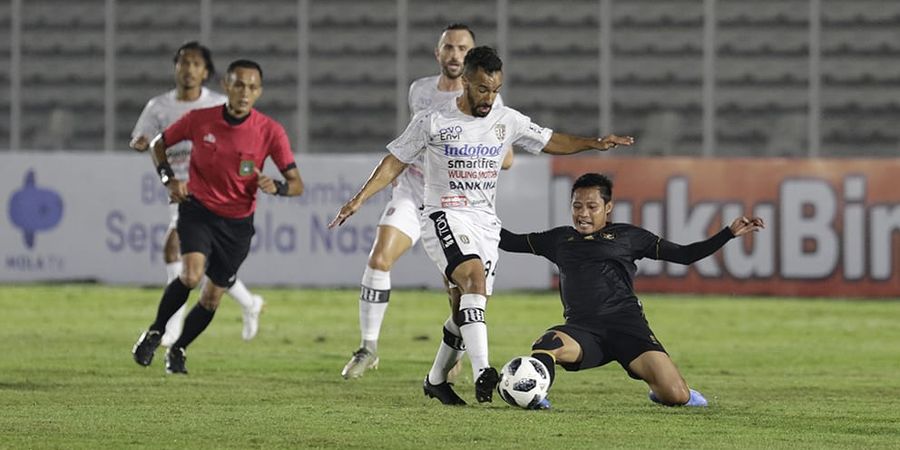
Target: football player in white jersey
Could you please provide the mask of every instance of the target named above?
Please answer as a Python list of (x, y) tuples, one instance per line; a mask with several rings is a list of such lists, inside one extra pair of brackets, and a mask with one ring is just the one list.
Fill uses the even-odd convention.
[[(228, 97), (206, 88), (202, 84), (214, 74), (214, 68), (209, 49), (194, 40), (181, 46), (175, 53), (174, 62), (176, 88), (149, 100), (142, 112), (133, 130), (130, 147), (141, 152), (148, 150), (150, 139), (161, 133), (188, 111), (224, 104)], [(243, 312), (242, 339), (251, 340), (257, 334), (259, 315), (263, 305), (262, 297), (252, 294), (241, 281), (237, 280), (227, 292), (241, 305)], [(170, 220), (164, 246), (164, 260), (166, 264), (167, 285), (182, 272), (178, 235), (176, 228), (178, 217), (178, 204), (169, 204)], [(191, 146), (188, 140), (168, 148), (167, 153), (177, 180), (187, 180)], [(178, 338), (181, 332), (186, 306), (182, 306), (168, 322), (160, 344), (168, 347)]]
[(495, 212), (495, 195), (502, 159), (512, 145), (534, 154), (541, 152), (556, 155), (568, 155), (591, 149), (606, 150), (621, 145), (632, 145), (634, 138), (611, 135), (600, 138), (577, 137), (556, 132), (532, 123), (528, 117), (509, 107), (493, 107), (503, 82), (502, 61), (491, 47), (475, 47), (464, 58), (463, 94), (451, 101), (436, 105), (415, 115), (404, 133), (386, 146), (391, 153), (384, 157), (359, 192), (344, 205), (329, 226), (338, 226), (357, 211), (366, 200), (389, 184), (420, 156), (424, 155), (425, 194), (422, 227), (422, 243), (428, 255), (447, 279), (460, 288), (462, 294), (444, 325), (444, 335), (433, 364), (423, 383), (424, 394), (450, 405), (466, 404), (445, 380), (458, 350), (452, 342), (463, 342), (472, 366), (476, 400), (489, 403), (499, 380), (498, 372), (489, 364), (487, 330), (484, 312), (494, 281), (501, 224)]
[[(359, 316), (361, 343), (341, 372), (344, 379), (359, 378), (366, 370), (378, 366), (377, 346), (381, 327), (389, 301), (391, 287), (390, 272), (394, 263), (420, 239), (420, 208), (424, 202), (424, 180), (422, 170), (422, 158), (408, 166), (393, 183), (392, 200), (387, 204), (379, 222), (376, 236), (363, 275), (359, 300)], [(474, 45), (474, 34), (469, 27), (463, 24), (451, 24), (443, 30), (434, 53), (441, 70), (441, 74), (421, 78), (414, 81), (409, 88), (408, 101), (411, 114), (427, 109), (433, 105), (447, 102), (459, 96), (463, 88), (461, 79), (464, 56)], [(460, 293), (456, 287), (447, 287), (451, 301), (458, 300)], [(502, 164), (504, 169), (511, 167), (513, 155), (511, 150)], [(498, 96), (497, 103), (502, 105), (502, 101)]]

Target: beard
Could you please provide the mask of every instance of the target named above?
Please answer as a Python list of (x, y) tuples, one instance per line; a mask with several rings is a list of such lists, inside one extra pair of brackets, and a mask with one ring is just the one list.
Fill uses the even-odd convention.
[(472, 95), (467, 94), (467, 100), (471, 108), (470, 113), (475, 117), (486, 117), (490, 113), (492, 109), (492, 105), (487, 103), (477, 103), (477, 100), (471, 96)]

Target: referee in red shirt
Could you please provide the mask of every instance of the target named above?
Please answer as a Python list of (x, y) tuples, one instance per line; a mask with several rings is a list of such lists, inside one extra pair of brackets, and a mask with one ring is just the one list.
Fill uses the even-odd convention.
[[(151, 145), (153, 160), (162, 183), (167, 186), (171, 200), (179, 204), (178, 230), (183, 262), (183, 272), (166, 287), (159, 305), (155, 321), (139, 338), (132, 351), (135, 361), (144, 367), (151, 363), (168, 320), (186, 301), (191, 290), (200, 284), (205, 275), (209, 280), (204, 287), (199, 301), (187, 315), (182, 333), (166, 353), (166, 372), (186, 374), (185, 349), (210, 324), (222, 296), (235, 280), (238, 269), (249, 253), (251, 239), (254, 234), (253, 218), (257, 189), (272, 195), (300, 196), (304, 188), (284, 128), (274, 120), (252, 108), (262, 92), (262, 71), (258, 63), (248, 60), (236, 60), (229, 65), (222, 84), (229, 100), (225, 105), (190, 111), (155, 138)], [(188, 183), (176, 179), (166, 157), (166, 148), (185, 140), (191, 140), (192, 146)], [(285, 181), (273, 180), (260, 171), (269, 156), (283, 176)]]

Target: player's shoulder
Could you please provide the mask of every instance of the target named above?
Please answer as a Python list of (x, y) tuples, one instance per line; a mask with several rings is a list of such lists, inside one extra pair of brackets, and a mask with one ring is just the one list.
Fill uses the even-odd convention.
[(162, 93), (153, 97), (148, 100), (145, 109), (163, 109), (168, 107), (175, 101), (177, 92), (173, 89)]
[(410, 91), (420, 91), (428, 89), (434, 90), (436, 88), (439, 76), (440, 75), (433, 75), (415, 79), (410, 85)]

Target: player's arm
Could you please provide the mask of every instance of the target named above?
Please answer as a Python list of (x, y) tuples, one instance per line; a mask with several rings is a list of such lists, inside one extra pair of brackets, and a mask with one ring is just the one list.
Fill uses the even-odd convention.
[(145, 106), (140, 115), (132, 133), (132, 138), (128, 145), (135, 151), (142, 152), (147, 151), (150, 147), (151, 138), (156, 135), (161, 128), (157, 126), (157, 122), (153, 117), (151, 110), (153, 108), (154, 100), (150, 100)]
[(186, 199), (189, 194), (186, 183), (175, 178), (175, 174), (169, 163), (166, 152), (167, 148), (163, 134), (159, 134), (150, 142), (149, 146), (151, 150), (151, 158), (161, 182), (168, 188), (169, 192), (170, 200), (178, 204)]
[(764, 228), (764, 221), (758, 217), (739, 217), (730, 226), (723, 228), (720, 232), (705, 240), (682, 246), (666, 240), (660, 239), (657, 245), (657, 254), (654, 259), (688, 265), (700, 260), (714, 253), (733, 238)]
[(299, 171), (295, 164), (291, 163), (286, 169), (281, 171), (284, 181), (278, 180), (274, 180), (262, 173), (259, 169), (255, 169), (258, 179), (258, 183), (259, 189), (268, 194), (283, 196), (299, 196), (303, 194), (304, 186)]
[(553, 133), (549, 141), (543, 149), (543, 152), (554, 155), (568, 155), (594, 149), (602, 151), (606, 151), (619, 145), (631, 146), (634, 142), (634, 138), (630, 136), (624, 136), (610, 135), (600, 138), (575, 136), (556, 132)]
[(390, 184), (409, 165), (399, 160), (394, 154), (388, 154), (380, 162), (358, 193), (347, 202), (341, 209), (338, 214), (329, 225), (329, 229), (340, 225), (352, 215), (373, 195)]
[(505, 155), (501, 165), (501, 170), (507, 170), (512, 167), (514, 160), (514, 152), (511, 146)]
[(545, 257), (553, 261), (555, 252), (555, 246), (557, 229), (536, 233), (519, 234), (513, 233), (504, 228), (501, 229), (499, 248), (505, 251), (513, 253), (529, 253)]

